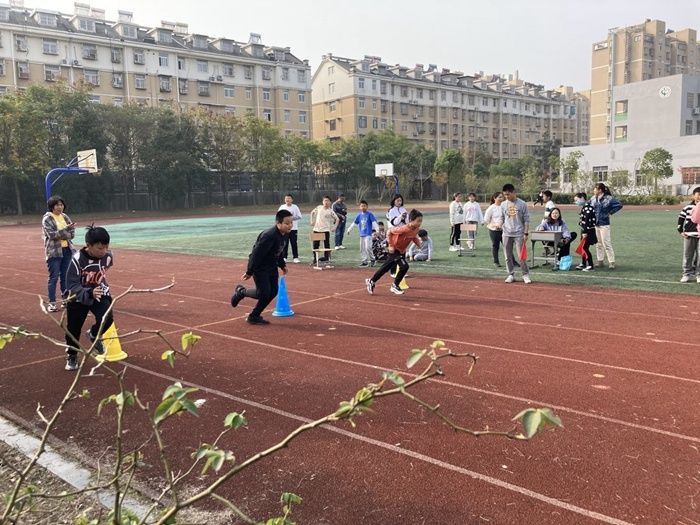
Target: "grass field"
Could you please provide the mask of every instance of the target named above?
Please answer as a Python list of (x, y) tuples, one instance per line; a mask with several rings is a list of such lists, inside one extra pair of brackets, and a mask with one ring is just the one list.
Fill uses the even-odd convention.
[[(700, 293), (700, 286), (695, 282), (680, 284), (682, 241), (675, 228), (678, 211), (675, 207), (665, 207), (653, 210), (628, 207), (612, 218), (612, 236), (618, 268), (612, 272), (605, 267), (589, 274), (578, 272), (552, 272), (548, 266), (532, 269), (533, 281), (578, 284), (678, 293)], [(109, 226), (114, 248), (134, 248), (148, 250), (237, 258), (246, 258), (259, 232), (273, 223), (271, 215), (229, 216), (117, 223)], [(493, 268), (490, 252), (490, 242), (486, 228), (480, 227), (476, 243), (476, 256), (458, 257), (447, 249), (449, 242), (449, 227), (446, 211), (430, 211), (425, 213), (424, 225), (434, 242), (435, 250), (433, 263), (411, 263), (411, 272), (427, 272), (469, 277), (505, 279), (505, 270)], [(348, 249), (334, 253), (334, 264), (341, 266), (355, 266), (360, 261), (357, 230), (343, 242)], [(309, 210), (304, 209), (305, 218), (300, 223), (299, 242), (302, 261), (307, 264), (311, 258), (308, 236), (310, 229), (307, 220)], [(577, 222), (578, 211), (573, 207), (564, 207), (563, 214), (572, 231), (578, 231)], [(541, 207), (532, 211), (532, 230), (542, 216)], [(369, 272), (358, 268), (358, 282)], [(356, 211), (351, 207), (349, 217), (353, 219)], [(574, 255), (575, 265), (579, 257)]]

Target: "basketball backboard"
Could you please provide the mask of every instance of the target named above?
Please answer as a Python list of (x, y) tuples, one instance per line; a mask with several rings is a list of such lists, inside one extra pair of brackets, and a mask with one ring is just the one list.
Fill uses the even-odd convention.
[(375, 164), (375, 176), (379, 178), (384, 177), (394, 177), (393, 163), (387, 163), (385, 164)]
[(99, 172), (97, 161), (97, 156), (96, 149), (90, 149), (92, 150), (77, 151), (77, 159), (78, 167), (86, 170), (90, 173), (94, 174), (98, 174)]

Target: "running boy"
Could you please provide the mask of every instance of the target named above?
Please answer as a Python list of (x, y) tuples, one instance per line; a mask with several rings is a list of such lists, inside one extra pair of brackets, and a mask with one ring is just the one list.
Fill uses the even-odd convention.
[(433, 243), (429, 236), (427, 231), (421, 228), (418, 232), (418, 236), (421, 242), (420, 248), (415, 243), (411, 244), (408, 250), (408, 255), (409, 261), (423, 261), (430, 262), (432, 259)]
[(417, 236), (419, 230), (422, 223), (422, 213), (413, 208), (408, 215), (408, 224), (392, 228), (388, 234), (388, 249), (389, 255), (384, 263), (371, 278), (365, 280), (368, 293), (373, 294), (376, 284), (381, 277), (395, 266), (399, 266), (399, 270), (394, 279), (394, 283), (390, 287), (391, 292), (398, 295), (404, 294), (404, 290), (401, 289), (399, 285), (408, 271), (409, 267), (405, 257), (406, 250), (411, 242), (421, 245), (421, 241)]
[[(502, 203), (501, 207), (504, 215), (503, 232), (503, 245), (505, 253), (508, 275), (505, 282), (510, 283), (514, 282), (515, 263), (513, 252), (513, 246), (520, 253), (523, 243), (527, 243), (529, 226), (529, 214), (527, 205), (523, 200), (518, 198), (513, 184), (505, 184), (502, 191), (506, 200)], [(522, 271), (523, 281), (526, 284), (532, 283), (529, 274), (529, 269), (526, 261), (520, 261), (520, 266)]]
[(98, 355), (104, 353), (104, 347), (97, 337), (102, 335), (114, 322), (110, 308), (112, 300), (105, 276), (106, 272), (113, 264), (113, 256), (109, 249), (110, 235), (103, 227), (89, 226), (85, 235), (85, 247), (75, 253), (71, 260), (66, 277), (68, 293), (67, 307), (66, 360), (65, 369), (71, 371), (79, 369), (77, 356), (81, 330), (89, 312), (93, 313), (96, 321), (86, 333), (93, 344), (92, 350)]
[(372, 233), (379, 228), (376, 218), (373, 213), (368, 211), (368, 203), (364, 200), (360, 200), (360, 212), (356, 217), (354, 221), (348, 228), (346, 233), (349, 235), (354, 226), (358, 225), (360, 238), (360, 250), (361, 262), (359, 266), (363, 267), (369, 265), (374, 266), (376, 262), (372, 250)]
[(256, 305), (246, 319), (248, 323), (258, 325), (266, 325), (270, 323), (261, 316), (264, 310), (277, 295), (278, 291), (278, 267), (286, 276), (287, 272), (286, 264), (282, 256), (289, 234), (293, 226), (293, 216), (288, 210), (279, 210), (275, 217), (276, 224), (271, 228), (260, 233), (254, 245), (250, 255), (246, 272), (242, 276), (243, 281), (253, 278), (256, 288), (246, 288), (240, 284), (236, 286), (230, 304), (235, 308), (245, 296), (258, 300)]

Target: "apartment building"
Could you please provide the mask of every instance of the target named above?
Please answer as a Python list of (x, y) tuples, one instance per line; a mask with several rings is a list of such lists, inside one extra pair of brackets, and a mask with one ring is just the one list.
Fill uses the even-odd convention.
[(451, 148), (468, 152), (485, 151), (500, 159), (518, 158), (532, 153), (538, 141), (546, 136), (560, 139), (564, 145), (578, 145), (583, 143), (578, 122), (577, 103), (567, 98), (569, 94), (551, 90), (514, 78), (505, 79), (497, 75), (465, 75), (461, 72), (418, 64), (413, 67), (385, 64), (380, 57), (366, 56), (361, 59), (349, 59), (325, 54), (312, 79), (312, 114), (314, 139), (333, 139), (361, 136), (369, 132), (390, 128), (411, 140), (439, 151)]
[(700, 72), (700, 50), (696, 38), (696, 29), (686, 29), (679, 31), (667, 30), (664, 21), (647, 19), (644, 23), (610, 30), (605, 40), (593, 44), (590, 105), (591, 109), (590, 144), (603, 144), (613, 142), (615, 108), (611, 101), (614, 87), (630, 83), (680, 74), (695, 74)]
[(76, 3), (74, 14), (70, 16), (46, 9), (26, 9), (16, 0), (10, 5), (0, 4), (0, 94), (12, 90), (21, 90), (35, 84), (49, 85), (62, 80), (72, 84), (83, 82), (92, 86), (91, 97), (96, 102), (118, 105), (133, 103), (152, 105), (165, 104), (183, 109), (201, 107), (242, 116), (253, 114), (281, 127), (286, 133), (310, 137), (311, 96), (309, 63), (293, 55), (288, 47), (264, 46), (259, 35), (251, 33), (247, 43), (189, 32), (187, 24), (162, 22), (160, 27), (144, 27), (134, 22), (132, 13), (119, 10), (117, 22), (106, 20), (104, 10), (92, 8), (88, 4)]

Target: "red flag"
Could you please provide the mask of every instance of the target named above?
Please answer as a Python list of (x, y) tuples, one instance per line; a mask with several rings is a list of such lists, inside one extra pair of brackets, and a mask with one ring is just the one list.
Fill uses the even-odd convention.
[(584, 260), (587, 260), (588, 256), (584, 249), (586, 241), (586, 240), (587, 239), (582, 237), (576, 249), (575, 248), (575, 253), (579, 254)]
[(528, 257), (527, 246), (527, 239), (523, 239), (519, 255), (519, 258), (521, 262), (526, 262)]

